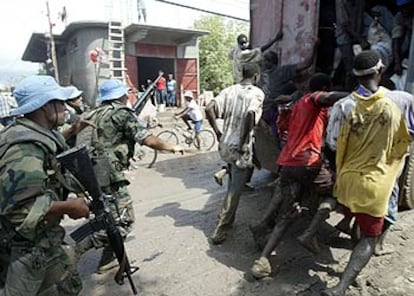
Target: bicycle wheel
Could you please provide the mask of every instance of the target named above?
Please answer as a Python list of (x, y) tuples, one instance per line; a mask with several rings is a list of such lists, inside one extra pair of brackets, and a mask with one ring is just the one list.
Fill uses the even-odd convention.
[(207, 151), (208, 151), (214, 146), (216, 139), (215, 134), (210, 130), (201, 130), (199, 134), (200, 143), (200, 147), (198, 147), (198, 144), (196, 139), (194, 139), (193, 143), (196, 148), (200, 150)]
[(157, 150), (155, 150), (149, 147), (144, 145), (140, 145), (137, 143), (135, 147), (135, 149), (134, 160), (139, 164), (145, 165), (147, 168), (151, 168), (154, 164), (157, 158)]
[[(156, 136), (159, 138), (163, 141), (171, 145), (177, 145), (179, 144), (179, 140), (177, 135), (173, 132), (168, 130), (166, 130), (161, 132)], [(165, 151), (159, 151), (162, 153), (168, 153)]]

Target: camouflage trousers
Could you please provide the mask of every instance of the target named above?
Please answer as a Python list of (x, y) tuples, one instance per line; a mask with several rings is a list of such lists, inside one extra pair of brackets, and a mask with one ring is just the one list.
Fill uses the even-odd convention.
[[(128, 191), (126, 186), (122, 186), (124, 187), (120, 187), (116, 190), (113, 188), (104, 188), (104, 191), (107, 195), (105, 202), (109, 209), (117, 225), (117, 227), (123, 239), (125, 239), (129, 233), (132, 225), (135, 221), (135, 217), (132, 203), (132, 199)], [(81, 242), (77, 244), (76, 248), (79, 256), (80, 256), (84, 253), (91, 248), (101, 248), (108, 245), (109, 241), (105, 230), (101, 230), (96, 232)]]
[(112, 215), (119, 225), (126, 225), (131, 226), (135, 221), (135, 216), (133, 208), (132, 199), (130, 195), (126, 186), (122, 186), (118, 188), (111, 188), (108, 190), (104, 190), (105, 193), (108, 194), (108, 198), (106, 201), (107, 206), (110, 208)]
[(126, 221), (130, 224), (133, 224), (135, 221), (135, 214), (134, 214), (132, 198), (126, 186), (121, 186), (117, 191), (117, 199), (119, 210), (120, 219), (124, 221)]
[(127, 179), (125, 175), (124, 170), (128, 168), (118, 161), (113, 161), (111, 166), (110, 179), (110, 186), (107, 186), (103, 191), (108, 194), (112, 196), (113, 200), (109, 205), (113, 214), (114, 219), (120, 222), (120, 224), (125, 222), (130, 225), (135, 222), (135, 216), (132, 203), (132, 198), (128, 191), (127, 187), (130, 183)]
[[(130, 231), (132, 225), (135, 221), (135, 216), (133, 208), (132, 199), (127, 189), (127, 186), (122, 186), (117, 188), (111, 187), (102, 188), (107, 197), (105, 202), (111, 213), (117, 225), (119, 231), (123, 239), (125, 239)], [(77, 256), (79, 257), (87, 251), (92, 248), (98, 249), (109, 245), (108, 238), (105, 230), (99, 230), (82, 241), (76, 244), (76, 248)]]
[(39, 295), (49, 296), (66, 295), (78, 295), (82, 288), (82, 281), (77, 273), (74, 259), (70, 257), (63, 247), (63, 246), (46, 249), (37, 247), (17, 246), (12, 246), (5, 281), (4, 290), (0, 290), (0, 296), (16, 296)]

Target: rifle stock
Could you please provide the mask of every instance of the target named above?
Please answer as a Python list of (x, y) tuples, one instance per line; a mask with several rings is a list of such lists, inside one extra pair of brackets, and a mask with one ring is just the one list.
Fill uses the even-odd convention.
[(96, 176), (92, 163), (85, 144), (84, 144), (68, 150), (58, 155), (57, 160), (80, 182), (92, 199), (90, 209), (96, 217), (72, 233), (75, 241), (79, 241), (91, 234), (102, 229), (105, 229), (110, 244), (119, 263), (119, 269), (115, 277), (115, 281), (121, 285), (124, 283), (124, 277), (127, 277), (134, 295), (136, 295), (137, 291), (131, 276), (137, 269), (132, 270), (127, 257), (122, 237), (110, 212), (105, 205), (103, 198), (103, 194), (98, 182)]
[(134, 110), (137, 116), (140, 114), (149, 98), (149, 96), (155, 87), (157, 82), (160, 80), (163, 75), (162, 73), (160, 74), (159, 74), (157, 78), (146, 88), (144, 92), (133, 107)]

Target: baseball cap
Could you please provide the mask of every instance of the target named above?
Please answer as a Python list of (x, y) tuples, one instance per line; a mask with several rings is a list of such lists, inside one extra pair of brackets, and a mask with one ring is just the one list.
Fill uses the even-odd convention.
[(53, 100), (67, 101), (71, 93), (68, 89), (59, 85), (53, 77), (44, 75), (33, 75), (22, 80), (16, 87), (13, 94), (19, 107), (11, 111), (11, 116), (18, 116), (33, 112)]
[(184, 97), (191, 97), (189, 98), (194, 99), (193, 92), (190, 90), (188, 90), (184, 92)]

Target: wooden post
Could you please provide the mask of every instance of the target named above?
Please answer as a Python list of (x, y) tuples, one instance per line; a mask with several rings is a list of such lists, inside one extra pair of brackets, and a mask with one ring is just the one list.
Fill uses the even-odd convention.
[[(414, 33), (412, 33), (409, 54), (409, 59), (407, 72), (407, 76), (405, 86), (405, 91), (410, 92), (408, 93), (414, 94), (414, 66), (413, 68), (414, 62)], [(414, 15), (412, 18), (412, 23), (414, 29)]]
[(46, 0), (47, 15), (49, 27), (49, 31), (51, 44), (51, 46), (52, 64), (54, 69), (54, 73), (56, 81), (59, 83), (58, 63), (57, 64), (56, 49), (53, 34), (53, 25), (51, 21), (50, 14), (49, 4)]

